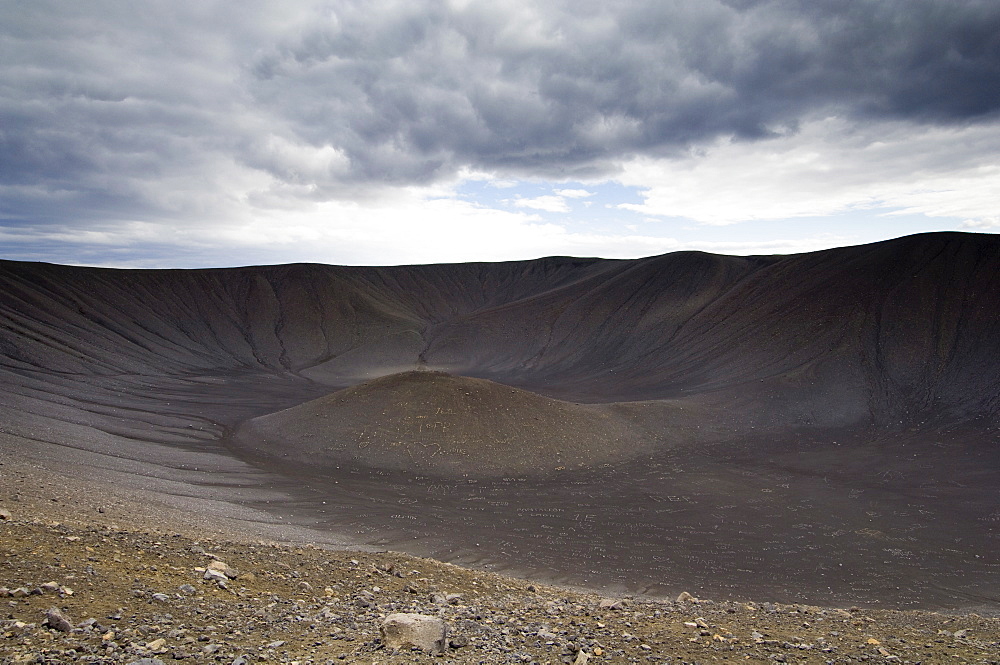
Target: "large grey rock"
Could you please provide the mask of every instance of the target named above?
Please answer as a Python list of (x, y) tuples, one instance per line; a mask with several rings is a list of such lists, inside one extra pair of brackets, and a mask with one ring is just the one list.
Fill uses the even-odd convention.
[(53, 607), (46, 611), (45, 625), (53, 629), (63, 632), (70, 632), (73, 628), (73, 624), (64, 613), (57, 607)]
[(387, 616), (383, 621), (381, 627), (382, 637), (387, 647), (395, 649), (406, 649), (415, 647), (427, 652), (444, 651), (449, 627), (441, 618), (411, 613), (395, 613)]

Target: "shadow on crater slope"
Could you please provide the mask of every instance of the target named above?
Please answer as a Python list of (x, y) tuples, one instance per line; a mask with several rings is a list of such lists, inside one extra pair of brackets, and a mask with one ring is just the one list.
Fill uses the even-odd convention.
[[(220, 502), (253, 503), (361, 541), (579, 583), (668, 592), (695, 584), (717, 593), (852, 602), (964, 606), (997, 604), (1000, 455), (995, 441), (1000, 395), (1000, 242), (992, 235), (930, 234), (870, 245), (793, 256), (729, 257), (687, 252), (630, 261), (554, 258), (523, 262), (375, 268), (299, 265), (187, 271), (110, 270), (0, 261), (0, 416), (5, 450), (187, 498), (201, 506)], [(905, 573), (918, 565), (926, 580)]]

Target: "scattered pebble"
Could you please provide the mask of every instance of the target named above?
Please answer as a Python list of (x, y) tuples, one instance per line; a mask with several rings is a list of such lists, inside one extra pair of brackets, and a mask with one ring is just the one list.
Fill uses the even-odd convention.
[[(7, 531), (0, 557), (6, 618), (0, 620), (0, 659), (4, 662), (76, 662), (121, 665), (180, 662), (226, 665), (365, 663), (389, 665), (418, 662), (465, 663), (552, 663), (556, 665), (597, 665), (601, 663), (730, 662), (996, 662), (1000, 620), (972, 615), (957, 617), (933, 613), (827, 609), (797, 605), (699, 600), (683, 597), (676, 601), (597, 596), (513, 579), (393, 553), (349, 553), (249, 543), (216, 542), (200, 536), (197, 545), (183, 536), (164, 536), (101, 526), (87, 528), (31, 522)], [(423, 635), (402, 637), (395, 617), (414, 617)], [(229, 579), (224, 572), (227, 560), (259, 572)], [(212, 570), (202, 585), (192, 581), (192, 570), (201, 577)], [(77, 589), (73, 596), (63, 595), (70, 580)], [(90, 617), (74, 626), (70, 617)]]

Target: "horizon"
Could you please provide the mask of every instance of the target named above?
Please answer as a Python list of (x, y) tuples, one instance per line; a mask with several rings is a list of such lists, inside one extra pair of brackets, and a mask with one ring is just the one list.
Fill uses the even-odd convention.
[(76, 268), (87, 268), (117, 270), (220, 270), (277, 267), (302, 265), (311, 266), (354, 268), (394, 268), (484, 264), (523, 263), (556, 259), (591, 261), (639, 261), (686, 253), (697, 253), (723, 257), (789, 257), (889, 243), (922, 236), (942, 236), (947, 235), (992, 237), (999, 234), (974, 231), (922, 231), (874, 241), (832, 246), (800, 252), (759, 254), (732, 254), (694, 249), (679, 249), (661, 253), (627, 258), (555, 254), (522, 259), (469, 261), (449, 261), (417, 263), (371, 264), (328, 263), (312, 261), (294, 261), (282, 263), (251, 263), (231, 265), (210, 265), (190, 267), (144, 267), (67, 263), (39, 260), (12, 259), (0, 256), (0, 262), (29, 263)]

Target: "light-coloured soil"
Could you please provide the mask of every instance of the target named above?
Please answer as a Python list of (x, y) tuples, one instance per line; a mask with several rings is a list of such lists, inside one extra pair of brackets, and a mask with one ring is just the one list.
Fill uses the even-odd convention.
[[(464, 663), (658, 663), (765, 662), (832, 663), (867, 662), (922, 663), (1000, 663), (1000, 619), (976, 616), (714, 601), (659, 602), (608, 598), (480, 572), (397, 553), (344, 551), (262, 541), (249, 523), (211, 521), (140, 492), (104, 488), (27, 463), (5, 461), (1, 467), (0, 507), (7, 512), (0, 529), (0, 663), (168, 663), (176, 660), (195, 663), (381, 663), (445, 662)], [(441, 617), (450, 627), (449, 644), (443, 654), (389, 650), (378, 632), (382, 618), (392, 612), (414, 612)], [(222, 586), (204, 575), (212, 561), (222, 561), (240, 573)], [(45, 626), (46, 612), (57, 607), (76, 627), (68, 632)]]

